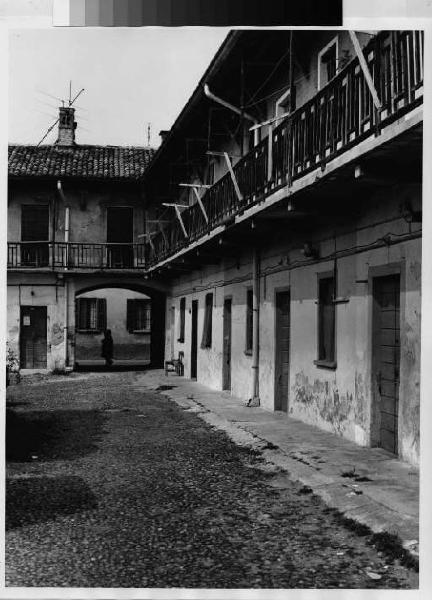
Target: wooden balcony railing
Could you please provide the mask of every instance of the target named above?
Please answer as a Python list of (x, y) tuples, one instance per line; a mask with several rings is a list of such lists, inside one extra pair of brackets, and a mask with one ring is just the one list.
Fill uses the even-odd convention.
[(123, 244), (59, 242), (8, 242), (8, 268), (30, 268), (79, 269), (146, 269), (145, 250), (145, 244)]
[(233, 169), (241, 192), (241, 199), (237, 196), (230, 174), (226, 174), (206, 192), (202, 199), (208, 218), (208, 223), (197, 203), (183, 210), (181, 215), (187, 233), (186, 237), (178, 220), (174, 220), (160, 232), (154, 235), (148, 247), (148, 265), (152, 266), (169, 257), (218, 226), (225, 223), (280, 187), (289, 185), (294, 181), (346, 151), (369, 136), (376, 135), (385, 127), (422, 102), (424, 34), (419, 31), (394, 31), (379, 33), (372, 39), (363, 51), (381, 102), (381, 108), (376, 110), (359, 61), (356, 57), (309, 101), (281, 122), (270, 134), (270, 139), (266, 138), (235, 164)]

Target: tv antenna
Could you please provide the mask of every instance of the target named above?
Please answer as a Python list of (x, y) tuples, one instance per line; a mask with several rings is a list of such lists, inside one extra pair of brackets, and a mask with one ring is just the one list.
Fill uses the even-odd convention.
[[(72, 98), (72, 81), (70, 81), (69, 84), (69, 93), (68, 106), (71, 107), (78, 98), (85, 90), (83, 87), (78, 93), (77, 93), (73, 99)], [(59, 118), (57, 118), (55, 122), (49, 127), (44, 135), (38, 143), (36, 147), (40, 146), (40, 145), (46, 138), (53, 129), (58, 123), (59, 122)], [(64, 107), (66, 101), (62, 99), (61, 98), (62, 106)]]

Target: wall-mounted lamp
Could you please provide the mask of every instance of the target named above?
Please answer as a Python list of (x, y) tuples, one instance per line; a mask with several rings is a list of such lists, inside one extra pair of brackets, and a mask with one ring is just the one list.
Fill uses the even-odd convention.
[(319, 256), (319, 252), (317, 248), (314, 248), (310, 242), (306, 242), (303, 246), (302, 253), (305, 257), (306, 258), (316, 258)]
[(402, 215), (406, 222), (411, 223), (422, 223), (422, 210), (413, 210), (411, 203), (407, 200), (403, 205), (401, 211)]

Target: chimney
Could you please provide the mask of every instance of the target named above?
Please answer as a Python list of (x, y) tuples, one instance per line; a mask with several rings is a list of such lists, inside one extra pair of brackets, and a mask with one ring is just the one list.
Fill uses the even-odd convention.
[(70, 107), (59, 107), (59, 121), (58, 138), (56, 144), (60, 146), (68, 146), (70, 147), (75, 145), (75, 131), (77, 124), (74, 117), (75, 109), (69, 106)]
[(159, 133), (160, 139), (161, 137), (161, 142), (163, 143), (170, 132), (170, 130), (161, 130)]

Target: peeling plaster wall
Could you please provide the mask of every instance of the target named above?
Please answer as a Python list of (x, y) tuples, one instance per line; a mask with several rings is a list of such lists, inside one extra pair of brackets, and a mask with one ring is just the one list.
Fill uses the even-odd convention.
[(19, 342), (20, 336), (20, 306), (47, 306), (47, 369), (64, 368), (64, 289), (60, 281), (57, 287), (57, 295), (56, 292), (55, 277), (48, 275), (39, 278), (35, 275), (9, 274), (8, 278), (7, 309), (7, 338), (10, 346), (19, 358), (20, 352)]
[[(370, 445), (373, 422), (372, 355), (372, 269), (397, 263), (401, 269), (401, 330), (399, 432), (399, 457), (415, 465), (419, 462), (420, 308), (421, 238), (337, 258), (337, 296), (349, 300), (336, 306), (336, 352), (337, 368), (333, 370), (318, 367), (313, 363), (317, 358), (317, 277), (319, 273), (332, 271), (335, 263), (329, 259), (307, 265), (300, 251), (305, 236), (291, 231), (290, 237), (274, 238), (261, 253), (260, 304), (260, 347), (259, 380), (261, 405), (268, 410), (274, 410), (275, 348), (275, 292), (281, 289), (289, 289), (291, 293), (291, 333), (288, 411), (290, 415), (363, 445)], [(190, 377), (191, 303), (194, 298), (199, 300), (198, 339), (198, 381), (216, 390), (222, 389), (223, 329), (223, 301), (226, 296), (232, 296), (232, 393), (245, 400), (251, 397), (252, 374), (252, 357), (245, 354), (246, 314), (246, 291), (252, 284), (252, 258), (250, 250), (218, 266), (204, 267), (174, 281), (169, 306), (175, 306), (174, 332), (170, 331), (170, 318), (167, 318), (167, 348), (173, 338), (174, 356), (181, 350), (185, 352), (185, 376)], [(400, 215), (400, 201), (409, 199), (414, 209), (421, 204), (420, 188), (416, 186), (400, 186), (384, 190), (365, 200), (355, 216), (342, 227), (323, 222), (317, 230), (308, 236), (323, 258), (332, 253), (336, 244), (338, 250), (369, 244), (389, 233), (394, 236), (409, 233), (410, 226)], [(211, 349), (200, 349), (204, 314), (205, 294), (215, 292), (213, 315), (213, 341)], [(178, 343), (179, 305), (182, 296), (186, 297), (185, 343)], [(269, 267), (281, 269), (275, 273), (269, 272)], [(421, 225), (411, 224), (414, 233)]]

